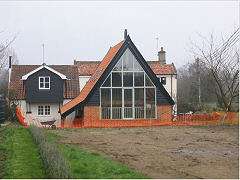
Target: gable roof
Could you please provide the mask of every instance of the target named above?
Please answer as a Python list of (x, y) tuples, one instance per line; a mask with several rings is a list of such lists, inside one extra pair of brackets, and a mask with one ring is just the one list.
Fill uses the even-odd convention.
[[(57, 71), (66, 76), (67, 80), (65, 81), (64, 90), (64, 98), (69, 99), (75, 98), (79, 93), (80, 92), (79, 85), (78, 69), (76, 66), (70, 65), (50, 65), (49, 67)], [(14, 90), (14, 99), (24, 99), (25, 95), (25, 88), (23, 84), (23, 80), (20, 79), (25, 75), (42, 66), (37, 65), (12, 65), (10, 81), (9, 87)]]
[(109, 49), (109, 50), (97, 68), (95, 72), (91, 77), (87, 83), (84, 87), (81, 92), (77, 97), (60, 108), (60, 112), (62, 115), (80, 103), (83, 102), (93, 88), (96, 83), (101, 76), (104, 72), (108, 66), (109, 64), (117, 53), (125, 41), (124, 39), (123, 41), (122, 41), (113, 47)]
[(165, 89), (159, 81), (154, 73), (135, 46), (131, 40), (129, 36), (127, 36), (126, 40), (124, 40), (119, 43), (112, 48), (110, 48), (108, 52), (99, 65), (95, 72), (84, 87), (80, 94), (74, 99), (60, 108), (60, 112), (63, 117), (65, 117), (69, 114), (75, 110), (80, 103), (84, 103), (93, 91), (97, 89), (97, 85), (101, 84), (110, 72), (117, 62), (117, 61), (127, 48), (129, 48), (139, 63), (152, 81), (160, 90), (167, 99), (169, 103), (173, 106), (174, 102)]
[(59, 75), (61, 79), (67, 79), (66, 76), (53, 69), (49, 67), (45, 64), (43, 64), (43, 65), (37, 68), (23, 76), (22, 75), (22, 80), (27, 80), (28, 77), (33, 74), (44, 68), (45, 68), (54, 73), (58, 75), (58, 77)]
[[(160, 62), (158, 61), (146, 61), (156, 75), (176, 75), (177, 73), (175, 66), (172, 62), (172, 64), (160, 64)], [(74, 60), (74, 65), (78, 66), (78, 75), (81, 76), (90, 76), (94, 73), (101, 62), (102, 61), (78, 61)]]

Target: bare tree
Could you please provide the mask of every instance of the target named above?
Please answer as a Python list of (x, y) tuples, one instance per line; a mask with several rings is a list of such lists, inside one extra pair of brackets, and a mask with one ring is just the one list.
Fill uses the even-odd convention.
[[(16, 54), (13, 48), (9, 46), (14, 42), (14, 41), (16, 38), (16, 36), (10, 40), (6, 40), (5, 42), (0, 42), (0, 71), (5, 68), (7, 68), (8, 64), (8, 58), (11, 54), (12, 58), (12, 64), (18, 64), (18, 59)], [(5, 31), (0, 31), (0, 34), (4, 32)]]
[(214, 82), (214, 88), (219, 104), (227, 111), (231, 111), (231, 107), (232, 105), (233, 99), (239, 96), (239, 52), (239, 28), (226, 40), (222, 39), (223, 42), (220, 46), (212, 33), (209, 39), (203, 37), (203, 43), (201, 47), (197, 44), (193, 44), (193, 50), (195, 57), (199, 57), (201, 62), (206, 66), (206, 70), (210, 75)]

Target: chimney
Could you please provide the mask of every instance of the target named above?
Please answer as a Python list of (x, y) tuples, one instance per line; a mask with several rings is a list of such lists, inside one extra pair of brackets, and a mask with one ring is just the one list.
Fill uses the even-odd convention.
[(166, 64), (166, 53), (163, 49), (163, 47), (161, 47), (161, 51), (158, 52), (158, 59), (161, 65), (162, 64)]
[(124, 39), (128, 38), (127, 37), (127, 29), (125, 29), (124, 34)]
[[(9, 56), (9, 64), (8, 77), (8, 90), (10, 86), (10, 84), (11, 73), (12, 61), (12, 56)], [(8, 91), (8, 98), (9, 96), (9, 89)]]
[(9, 69), (11, 69), (12, 63), (12, 56), (9, 56)]

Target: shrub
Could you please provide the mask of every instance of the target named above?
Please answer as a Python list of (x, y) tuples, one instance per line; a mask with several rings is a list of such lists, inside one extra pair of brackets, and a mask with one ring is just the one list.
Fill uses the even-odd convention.
[(72, 178), (72, 176), (69, 165), (67, 163), (64, 159), (60, 151), (54, 146), (47, 141), (46, 134), (46, 130), (44, 129), (39, 128), (35, 126), (30, 126), (30, 131), (32, 135), (33, 139), (40, 149), (40, 154), (43, 160), (43, 161), (46, 171), (50, 178), (59, 179), (65, 179)]

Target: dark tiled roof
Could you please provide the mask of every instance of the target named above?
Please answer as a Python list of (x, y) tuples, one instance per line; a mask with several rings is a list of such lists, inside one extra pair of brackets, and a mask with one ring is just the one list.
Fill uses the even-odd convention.
[(80, 94), (74, 99), (68, 103), (61, 107), (60, 111), (62, 115), (63, 114), (80, 103), (85, 100), (85, 99), (88, 95), (96, 83), (110, 63), (125, 41), (125, 40), (122, 41), (113, 47), (109, 49), (109, 50), (97, 68), (94, 73), (91, 77), (87, 83), (84, 87)]
[[(69, 80), (66, 80), (64, 87), (64, 98), (74, 98), (78, 95), (80, 91), (79, 88), (79, 84), (78, 69), (76, 66), (70, 65), (49, 65), (49, 67), (57, 71), (62, 74), (66, 75), (68, 79)], [(23, 76), (37, 68), (41, 66), (39, 65), (12, 65), (11, 75), (10, 84), (10, 89), (13, 89), (15, 93), (15, 99), (24, 99), (25, 94), (25, 90), (23, 86), (23, 81), (21, 80), (22, 76)]]
[[(102, 61), (74, 61), (74, 65), (78, 66), (78, 72), (79, 76), (85, 76), (83, 75), (91, 76), (95, 71), (101, 62)], [(158, 62), (160, 61), (147, 61), (148, 64), (151, 68), (155, 74), (160, 75), (162, 74), (163, 75), (177, 74), (176, 68), (175, 67), (173, 63), (172, 64), (168, 64), (162, 65)]]

